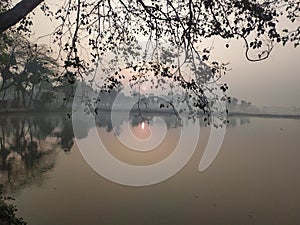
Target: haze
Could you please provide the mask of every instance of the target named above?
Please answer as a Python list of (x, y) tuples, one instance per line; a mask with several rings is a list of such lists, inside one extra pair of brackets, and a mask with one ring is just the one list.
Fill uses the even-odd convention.
[[(213, 41), (214, 50), (211, 56), (210, 60), (218, 60), (224, 62), (229, 62), (231, 70), (219, 81), (228, 83), (229, 87), (228, 95), (251, 102), (260, 107), (265, 106), (300, 107), (300, 59), (300, 49), (289, 45), (284, 47), (280, 46), (276, 46), (268, 59), (261, 62), (252, 63), (247, 60), (244, 55), (244, 49), (242, 41), (231, 41), (229, 49), (225, 47), (226, 41), (216, 39), (206, 41), (210, 46)], [(55, 28), (55, 24), (45, 17), (38, 7), (35, 11), (33, 30), (35, 34), (33, 38), (37, 41), (37, 38), (50, 33)], [(38, 40), (39, 43), (44, 43), (49, 44), (49, 36)], [(61, 1), (55, 1), (49, 4), (51, 5), (60, 4)]]

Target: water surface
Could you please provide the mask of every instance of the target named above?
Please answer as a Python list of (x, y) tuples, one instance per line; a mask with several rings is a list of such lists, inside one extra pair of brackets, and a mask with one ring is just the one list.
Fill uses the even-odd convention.
[[(198, 166), (209, 137), (210, 127), (201, 127), (199, 143), (193, 157), (181, 171), (171, 178), (159, 184), (143, 187), (132, 187), (120, 185), (107, 180), (96, 173), (88, 166), (74, 142), (71, 122), (65, 114), (39, 114), (35, 115), (0, 116), (0, 142), (1, 146), (0, 181), (4, 186), (5, 192), (15, 197), (19, 216), (32, 225), (114, 224), (118, 225), (163, 224), (177, 225), (188, 224), (238, 224), (300, 224), (300, 175), (300, 150), (300, 120), (279, 118), (231, 117), (220, 153), (210, 167), (202, 173), (198, 172)], [(165, 158), (170, 154), (180, 135), (180, 129), (173, 117), (163, 118), (168, 121), (167, 135), (163, 144), (153, 151), (143, 153), (130, 150), (116, 142), (108, 117), (103, 116), (98, 123), (98, 132), (115, 157), (130, 164), (141, 165), (148, 165)], [(132, 130), (141, 138), (147, 138), (147, 132), (141, 133), (141, 121), (132, 122)]]

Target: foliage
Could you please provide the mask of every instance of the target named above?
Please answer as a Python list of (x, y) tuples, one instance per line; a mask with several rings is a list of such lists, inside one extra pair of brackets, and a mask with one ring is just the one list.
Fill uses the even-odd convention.
[[(65, 53), (66, 59), (64, 63), (65, 70), (75, 76), (81, 75), (90, 68), (92, 63), (103, 70), (105, 87), (112, 88), (118, 82), (126, 83), (124, 78), (128, 76), (132, 84), (140, 84), (147, 81), (151, 81), (154, 88), (166, 83), (179, 87), (194, 99), (194, 107), (202, 109), (205, 113), (210, 114), (214, 99), (221, 98), (215, 94), (211, 97), (207, 96), (213, 93), (212, 88), (209, 84), (218, 80), (226, 71), (226, 64), (219, 62), (210, 61), (210, 55), (213, 48), (203, 47), (202, 42), (209, 38), (219, 37), (227, 40), (226, 47), (230, 47), (230, 39), (241, 39), (245, 44), (245, 57), (252, 62), (267, 59), (275, 44), (280, 43), (285, 46), (290, 41), (296, 48), (299, 44), (300, 36), (299, 15), (300, 2), (289, 0), (280, 0), (276, 1), (262, 0), (195, 0), (182, 1), (166, 0), (162, 1), (154, 0), (147, 1), (139, 0), (94, 1), (68, 0), (63, 6), (54, 12), (44, 8), (46, 12), (61, 23), (53, 34), (54, 40)], [(290, 22), (292, 30), (279, 28), (279, 21), (284, 19)], [(225, 92), (228, 88), (226, 84), (222, 84), (218, 87)], [(89, 60), (80, 53), (85, 50), (89, 56)], [(124, 73), (124, 69), (130, 70), (130, 75)], [(226, 96), (222, 99), (227, 100)]]
[[(14, 98), (16, 107), (21, 107), (20, 98), (22, 98), (23, 102), (22, 106), (25, 108), (30, 106), (34, 98), (38, 100), (40, 92), (52, 90), (55, 79), (55, 73), (57, 66), (57, 64), (55, 60), (48, 56), (46, 46), (39, 46), (30, 42), (25, 38), (19, 35), (16, 35), (12, 33), (5, 33), (0, 35), (2, 39), (0, 51), (1, 52), (0, 63), (0, 79), (1, 83), (0, 88), (0, 94), (2, 91), (2, 100), (4, 100), (7, 91), (14, 88)], [(11, 98), (13, 96), (6, 96)]]
[(17, 210), (15, 205), (11, 204), (8, 204), (4, 201), (11, 200), (15, 200), (12, 198), (3, 196), (2, 188), (3, 188), (1, 184), (0, 185), (0, 223), (4, 225), (7, 224), (7, 225), (11, 224), (18, 225), (24, 225), (28, 223), (24, 222), (22, 218), (20, 218), (16, 217), (16, 212)]
[[(300, 1), (288, 0), (269, 1), (265, 0), (230, 0), (178, 1), (168, 0), (162, 1), (152, 0), (148, 2), (140, 0), (136, 1), (129, 0), (125, 1), (94, 1), (68, 0), (63, 7), (50, 14), (56, 19), (61, 22), (54, 33), (55, 40), (67, 54), (68, 58), (65, 62), (66, 68), (73, 67), (79, 70), (86, 66), (84, 61), (79, 54), (81, 46), (90, 45), (89, 51), (92, 61), (96, 61), (108, 53), (115, 53), (115, 56), (121, 55), (131, 67), (131, 61), (125, 58), (135, 59), (141, 54), (139, 43), (141, 37), (148, 41), (146, 50), (157, 53), (162, 57), (166, 50), (160, 43), (163, 42), (176, 47), (172, 50), (179, 48), (185, 52), (185, 60), (193, 60), (197, 57), (204, 62), (208, 61), (211, 49), (202, 49), (198, 46), (204, 39), (216, 36), (226, 39), (240, 38), (244, 40), (246, 45), (246, 57), (252, 61), (261, 60), (267, 58), (271, 51), (275, 42), (285, 45), (288, 41), (292, 42), (295, 46), (299, 45), (299, 27), (293, 30), (283, 29), (278, 28), (279, 19), (286, 18), (293, 23), (298, 22)], [(258, 50), (255, 58), (251, 58), (249, 49)], [(177, 51), (168, 51), (168, 54), (173, 53), (172, 58), (178, 56)], [(142, 59), (147, 59), (145, 55)]]

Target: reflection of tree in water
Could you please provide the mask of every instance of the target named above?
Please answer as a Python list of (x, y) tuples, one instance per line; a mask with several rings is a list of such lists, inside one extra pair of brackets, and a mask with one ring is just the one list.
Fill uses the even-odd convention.
[[(154, 117), (158, 117), (162, 118), (165, 122), (168, 129), (178, 127), (182, 125), (182, 119), (187, 120), (187, 124), (195, 122), (195, 117), (189, 117), (179, 118), (177, 114), (172, 111), (174, 109), (166, 108), (166, 103), (163, 108), (157, 107), (153, 109), (148, 104), (147, 109), (143, 101), (140, 105), (140, 110), (137, 109), (137, 105), (134, 106), (129, 115), (130, 124), (134, 127), (137, 126), (143, 122), (151, 122)], [(98, 127), (106, 128), (104, 129), (108, 132), (114, 131), (113, 130), (111, 119), (111, 111), (99, 111), (96, 117), (96, 123)], [(231, 116), (227, 118), (229, 123), (225, 125), (228, 127), (235, 127), (239, 125), (246, 125), (250, 123), (249, 117), (243, 117)], [(128, 115), (125, 113), (119, 111), (118, 116), (114, 117), (117, 121), (114, 121), (114, 124), (116, 124), (115, 130), (119, 133), (122, 131), (120, 129), (123, 123), (128, 121)], [(205, 116), (199, 113), (199, 125), (202, 127), (207, 126), (207, 123), (205, 121)], [(88, 130), (91, 128), (85, 126), (83, 138), (87, 136)]]
[[(116, 126), (114, 129), (119, 133), (121, 132), (120, 128), (124, 122), (130, 120), (131, 126), (137, 126), (143, 122), (150, 122), (155, 117), (161, 117), (165, 122), (168, 128), (176, 127), (181, 125), (181, 120), (179, 117), (177, 112), (171, 104), (164, 99), (152, 96), (148, 97), (144, 96), (137, 101), (133, 107), (129, 111), (129, 119), (127, 113), (125, 113), (121, 110), (120, 112), (113, 112), (118, 115), (113, 117), (115, 119), (114, 123)], [(105, 128), (107, 132), (113, 131), (113, 126), (111, 119), (111, 108), (107, 110), (107, 108), (101, 108), (99, 105), (96, 117), (96, 123), (98, 127)], [(85, 126), (86, 131), (84, 137), (87, 136), (87, 133), (90, 128)], [(130, 97), (122, 97), (125, 98), (130, 99)], [(126, 105), (124, 105), (124, 109), (126, 109)], [(107, 101), (111, 104), (113, 102)]]
[(165, 113), (161, 114), (157, 113), (143, 113), (141, 114), (137, 113), (134, 113), (130, 114), (130, 120), (131, 126), (135, 127), (142, 123), (143, 122), (147, 122), (151, 124), (153, 118), (155, 117), (159, 117), (163, 119), (167, 127), (167, 129), (174, 128), (181, 126), (181, 120), (179, 119), (178, 118), (176, 114), (171, 114)]
[(15, 191), (18, 189), (31, 184), (41, 184), (45, 178), (45, 173), (55, 167), (56, 152), (62, 149), (66, 151), (69, 151), (73, 144), (73, 133), (71, 124), (71, 120), (65, 120), (63, 115), (35, 115), (33, 116), (0, 116), (0, 183), (3, 183), (5, 191)]
[[(181, 120), (179, 119), (178, 118), (176, 114), (172, 113), (168, 113), (148, 112), (140, 112), (142, 113), (135, 112), (131, 112), (129, 116), (130, 123), (133, 127), (137, 126), (143, 122), (147, 122), (151, 123), (151, 122), (154, 117), (158, 117), (162, 118), (165, 122), (168, 129), (177, 127), (181, 125)], [(99, 113), (96, 118), (96, 124), (98, 127), (105, 128), (106, 132), (108, 132), (109, 133), (113, 131), (113, 127), (111, 119), (111, 112), (107, 111), (105, 112), (99, 112)], [(128, 121), (128, 115), (125, 113), (120, 112), (118, 116), (114, 117), (115, 120), (114, 123), (116, 125), (114, 128), (118, 135), (121, 131), (121, 128), (122, 124)], [(86, 134), (81, 136), (83, 137), (76, 137), (79, 138), (83, 138), (87, 136), (88, 131), (91, 127), (86, 127), (82, 129), (86, 131), (85, 132), (81, 131)]]
[(233, 116), (232, 117), (228, 117), (228, 121), (229, 121), (227, 125), (229, 127), (235, 127), (239, 125), (245, 125), (250, 124), (250, 120), (249, 117), (245, 117), (241, 116), (242, 117)]
[(151, 120), (155, 117), (161, 117), (165, 122), (168, 129), (172, 127), (177, 127), (181, 125), (181, 119), (177, 111), (172, 103), (172, 102), (166, 100), (162, 98), (155, 96), (150, 96), (148, 97), (140, 98), (138, 102), (134, 105), (130, 112), (130, 118), (132, 127), (133, 126), (138, 126), (140, 123), (145, 122), (151, 122)]
[[(107, 133), (108, 132), (111, 132), (113, 129), (111, 119), (111, 112), (109, 111), (105, 112), (100, 112), (96, 117), (96, 125), (99, 127), (106, 128)], [(125, 120), (125, 117), (123, 118), (119, 121), (118, 120), (118, 124), (122, 124)]]

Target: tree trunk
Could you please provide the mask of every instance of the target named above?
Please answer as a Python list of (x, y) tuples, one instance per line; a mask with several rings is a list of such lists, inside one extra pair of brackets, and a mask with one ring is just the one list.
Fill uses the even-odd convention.
[(17, 23), (22, 19), (28, 14), (42, 2), (45, 0), (22, 0), (11, 9), (4, 12), (0, 13), (0, 33), (4, 33), (3, 32)]
[(29, 97), (30, 98), (28, 103), (27, 108), (29, 109), (31, 104), (33, 101), (33, 97), (35, 85), (33, 84)]

